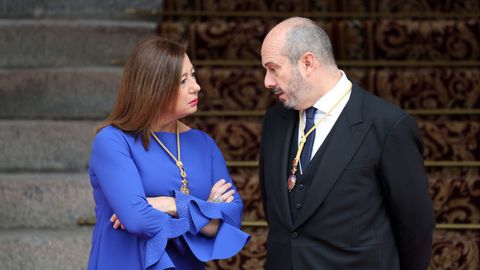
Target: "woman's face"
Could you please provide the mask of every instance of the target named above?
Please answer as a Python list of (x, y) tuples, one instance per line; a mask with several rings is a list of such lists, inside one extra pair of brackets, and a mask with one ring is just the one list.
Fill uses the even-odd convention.
[(175, 111), (175, 115), (177, 115), (181, 118), (194, 113), (197, 111), (198, 98), (198, 94), (201, 89), (196, 80), (195, 76), (195, 72), (193, 67), (188, 56), (186, 54), (183, 61), (183, 66), (179, 88), (178, 97), (176, 102)]

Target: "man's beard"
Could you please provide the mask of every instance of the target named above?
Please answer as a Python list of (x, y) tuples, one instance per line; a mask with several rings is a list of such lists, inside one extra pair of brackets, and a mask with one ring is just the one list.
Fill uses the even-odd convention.
[(302, 77), (297, 68), (293, 69), (291, 74), (291, 78), (288, 82), (287, 86), (288, 92), (286, 92), (287, 96), (286, 102), (283, 103), (284, 107), (291, 109), (295, 109), (299, 104), (300, 100), (304, 99), (306, 94), (308, 93), (310, 88), (309, 87), (305, 82)]

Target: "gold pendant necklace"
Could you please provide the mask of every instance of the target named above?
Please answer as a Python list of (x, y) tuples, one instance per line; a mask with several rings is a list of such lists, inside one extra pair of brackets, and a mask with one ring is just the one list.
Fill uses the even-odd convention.
[[(307, 133), (305, 134), (303, 128), (301, 132), (302, 132), (299, 146), (296, 154), (294, 160), (293, 158), (292, 165), (291, 174), (288, 178), (287, 185), (288, 191), (291, 192), (295, 186), (297, 178), (296, 175), (297, 169), (301, 154), (307, 138), (325, 119), (337, 106), (345, 97), (352, 89), (352, 85), (351, 82), (348, 89), (337, 101)], [(303, 111), (299, 111), (299, 129), (303, 126), (302, 120), (302, 115)]]
[(181, 183), (180, 192), (184, 193), (185, 194), (190, 194), (190, 189), (188, 188), (188, 184), (187, 175), (182, 162), (181, 160), (180, 147), (179, 129), (178, 120), (176, 123), (176, 137), (178, 153), (177, 154), (177, 158), (174, 157), (174, 156), (168, 149), (160, 140), (153, 131), (151, 133), (153, 137), (157, 142), (167, 153), (175, 162), (175, 164), (178, 168), (180, 170), (180, 174), (182, 178)]

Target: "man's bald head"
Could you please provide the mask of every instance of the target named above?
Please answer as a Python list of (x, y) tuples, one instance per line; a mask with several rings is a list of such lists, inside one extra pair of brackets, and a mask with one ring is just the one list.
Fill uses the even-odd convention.
[(323, 29), (310, 19), (301, 17), (292, 17), (281, 22), (273, 28), (271, 30), (267, 35), (264, 41), (264, 44), (268, 42), (273, 43), (278, 43), (282, 54), (289, 58), (289, 59), (292, 64), (296, 63), (305, 52), (312, 52), (323, 65), (334, 67), (336, 68), (336, 64), (334, 59), (332, 46), (329, 38)]

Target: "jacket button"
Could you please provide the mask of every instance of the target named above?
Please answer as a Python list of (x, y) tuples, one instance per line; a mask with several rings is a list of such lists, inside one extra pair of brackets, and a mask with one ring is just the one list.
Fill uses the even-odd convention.
[(299, 203), (297, 203), (295, 207), (298, 209), (300, 209), (302, 205)]
[(298, 233), (296, 232), (292, 232), (291, 235), (291, 237), (295, 239), (296, 238), (298, 237)]
[(298, 186), (299, 190), (303, 190), (305, 186), (302, 184), (301, 184)]

